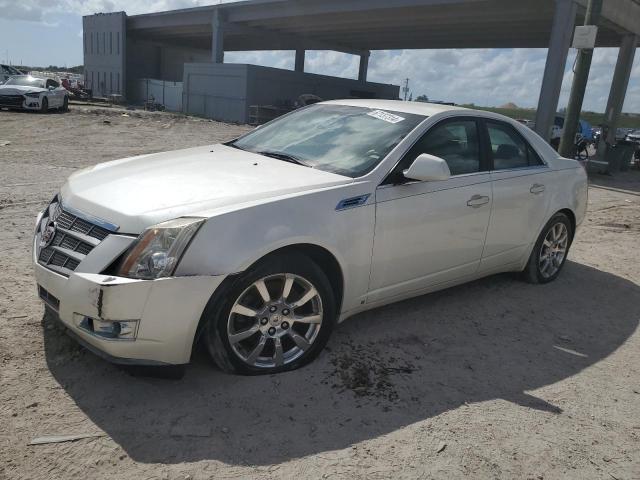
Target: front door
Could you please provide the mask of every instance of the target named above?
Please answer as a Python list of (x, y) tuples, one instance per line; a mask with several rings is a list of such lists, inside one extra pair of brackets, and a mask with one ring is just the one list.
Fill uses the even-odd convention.
[[(370, 285), (368, 299), (371, 303), (420, 291), (431, 286), (470, 276), (477, 271), (481, 257), (490, 216), (492, 200), (491, 178), (481, 154), (477, 121), (471, 117), (456, 117), (439, 123), (430, 129), (409, 151), (383, 184), (376, 190), (376, 220)], [(448, 181), (414, 182), (403, 179), (401, 174), (422, 152), (435, 155), (446, 160), (452, 175)]]

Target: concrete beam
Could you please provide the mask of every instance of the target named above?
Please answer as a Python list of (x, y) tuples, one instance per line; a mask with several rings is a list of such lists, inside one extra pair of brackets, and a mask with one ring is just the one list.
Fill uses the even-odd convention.
[(300, 72), (304, 72), (305, 61), (305, 57), (306, 51), (303, 49), (297, 49), (295, 55), (295, 71)]
[(229, 9), (229, 20), (233, 22), (243, 22), (273, 18), (294, 17), (308, 15), (339, 14), (347, 12), (360, 12), (365, 11), (370, 12), (374, 10), (431, 6), (482, 3), (487, 0), (395, 0), (391, 2), (387, 0), (327, 0), (312, 2), (292, 2), (284, 0), (266, 2), (248, 2), (244, 4), (236, 2), (228, 4), (221, 4), (218, 8)]
[(576, 19), (577, 7), (573, 0), (556, 0), (556, 6), (547, 58), (536, 116), (536, 132), (546, 140), (549, 140), (554, 118), (557, 110), (564, 72)]
[[(306, 36), (302, 34), (294, 34), (281, 32), (264, 28), (232, 23), (225, 23), (225, 32), (231, 35), (249, 37), (253, 38), (258, 37), (264, 40), (264, 43), (278, 43), (284, 46), (289, 46), (280, 49), (289, 50), (295, 45), (298, 48), (306, 50), (328, 50), (341, 52), (356, 55), (360, 55), (364, 50), (332, 42), (327, 42)], [(252, 48), (252, 50), (261, 50), (261, 48)]]
[(217, 9), (213, 11), (212, 26), (212, 43), (211, 47), (212, 55), (212, 63), (224, 63), (224, 21), (221, 11)]
[[(632, 33), (640, 36), (640, 4), (635, 0), (608, 0), (603, 3), (602, 10), (602, 17), (607, 20), (621, 32)], [(574, 0), (586, 9), (589, 0)]]
[(608, 130), (606, 138), (606, 143), (611, 144), (615, 144), (615, 135), (618, 122), (623, 108), (638, 43), (638, 36), (634, 35), (628, 35), (623, 38), (620, 48), (609, 97), (605, 114), (605, 127)]
[(368, 69), (370, 56), (370, 50), (360, 55), (359, 69), (358, 80), (362, 82), (366, 82), (367, 80)]

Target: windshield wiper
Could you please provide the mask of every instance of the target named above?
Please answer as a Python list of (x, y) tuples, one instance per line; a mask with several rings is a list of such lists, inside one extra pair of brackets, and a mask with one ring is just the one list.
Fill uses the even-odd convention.
[(225, 146), (227, 146), (244, 151), (246, 151), (245, 149), (241, 147), (236, 144), (235, 140), (230, 142), (224, 143)]
[(259, 151), (258, 154), (285, 161), (291, 163), (308, 167), (310, 166), (297, 157), (293, 155), (287, 153), (274, 151)]

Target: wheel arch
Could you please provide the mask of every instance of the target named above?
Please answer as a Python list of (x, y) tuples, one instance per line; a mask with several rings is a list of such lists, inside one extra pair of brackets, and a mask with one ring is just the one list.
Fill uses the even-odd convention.
[[(339, 315), (342, 309), (344, 293), (344, 271), (340, 263), (334, 254), (327, 249), (316, 244), (308, 243), (296, 243), (277, 248), (265, 254), (242, 271), (250, 270), (259, 264), (266, 261), (270, 258), (277, 255), (284, 255), (294, 253), (299, 253), (309, 258), (320, 267), (327, 276), (335, 296), (336, 304), (336, 315)], [(207, 319), (207, 313), (210, 304), (215, 304), (223, 298), (227, 290), (242, 272), (237, 272), (227, 277), (220, 285), (213, 294), (203, 312), (199, 322), (194, 340), (194, 345), (198, 341), (203, 330)]]
[(552, 212), (546, 219), (540, 228), (535, 237), (531, 243), (526, 251), (526, 255), (523, 256), (523, 262), (521, 268), (525, 268), (526, 264), (527, 263), (539, 237), (542, 233), (545, 227), (550, 220), (556, 215), (560, 213), (566, 215), (569, 219), (572, 228), (572, 232), (570, 242), (571, 245), (575, 236), (577, 220), (574, 211), (570, 208), (566, 207), (558, 210), (552, 210)]
[(565, 214), (569, 219), (570, 221), (572, 230), (571, 235), (571, 240), (572, 242), (576, 232), (576, 226), (577, 228), (576, 222), (577, 222), (575, 213), (570, 209), (568, 208), (563, 208), (554, 213), (550, 218), (559, 213)]

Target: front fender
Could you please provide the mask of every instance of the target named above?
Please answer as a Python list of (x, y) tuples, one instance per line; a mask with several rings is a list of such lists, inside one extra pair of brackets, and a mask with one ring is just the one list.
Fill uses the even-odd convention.
[(308, 244), (319, 246), (332, 254), (340, 265), (344, 277), (343, 312), (358, 305), (365, 296), (368, 288), (375, 217), (375, 203), (372, 195), (363, 206), (344, 210), (336, 210), (337, 205), (346, 198), (370, 194), (373, 187), (363, 183), (337, 187), (276, 200), (212, 216), (201, 228), (182, 259), (175, 275), (229, 275), (241, 272), (271, 252), (293, 245)]

